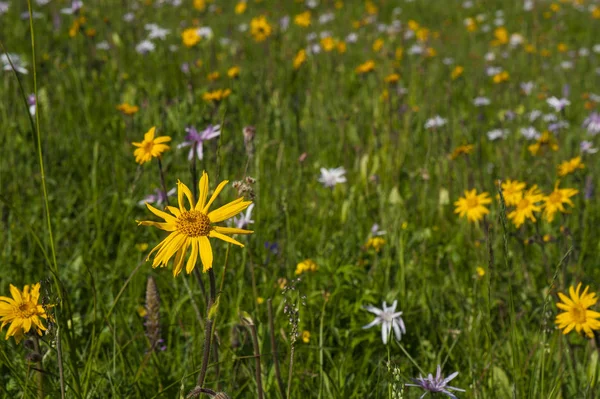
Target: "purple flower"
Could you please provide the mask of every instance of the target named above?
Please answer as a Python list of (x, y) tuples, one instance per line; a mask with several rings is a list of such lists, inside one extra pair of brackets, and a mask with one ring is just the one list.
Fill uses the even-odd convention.
[(404, 384), (407, 386), (414, 386), (419, 387), (427, 391), (421, 397), (421, 398), (428, 393), (442, 393), (453, 399), (458, 399), (450, 390), (465, 392), (465, 390), (447, 385), (449, 382), (456, 377), (459, 373), (455, 372), (444, 378), (441, 373), (441, 366), (438, 364), (435, 378), (431, 373), (424, 379), (420, 374), (419, 378), (413, 379), (414, 384)]
[(583, 123), (583, 127), (586, 128), (589, 134), (594, 135), (600, 133), (600, 113), (594, 112), (592, 112), (589, 117), (585, 119)]
[(593, 143), (589, 141), (585, 141), (585, 140), (580, 143), (580, 151), (585, 154), (593, 154), (597, 152), (598, 152), (598, 149), (597, 148), (593, 148)]
[(150, 203), (159, 206), (167, 203), (167, 198), (175, 194), (177, 188), (173, 188), (166, 193), (166, 197), (162, 190), (157, 188), (154, 194), (150, 194), (137, 203), (141, 206), (147, 204), (145, 203)]
[(186, 128), (187, 135), (184, 142), (178, 145), (177, 148), (181, 148), (191, 146), (191, 148), (188, 156), (188, 160), (192, 161), (194, 154), (194, 149), (199, 160), (203, 160), (203, 142), (217, 137), (221, 134), (220, 125), (209, 125), (206, 129), (201, 132), (199, 132), (193, 127)]
[(29, 110), (30, 114), (32, 117), (35, 116), (36, 110), (36, 98), (35, 94), (29, 94), (27, 98), (27, 102), (29, 106)]

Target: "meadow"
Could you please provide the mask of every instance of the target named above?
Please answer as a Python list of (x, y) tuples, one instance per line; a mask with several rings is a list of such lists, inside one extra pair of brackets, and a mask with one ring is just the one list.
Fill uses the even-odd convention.
[(600, 316), (596, 293), (600, 288), (599, 196), (600, 98), (600, 2), (591, 0), (285, 0), (212, 1), (208, 0), (0, 0), (0, 144), (0, 398), (422, 398), (600, 398)]

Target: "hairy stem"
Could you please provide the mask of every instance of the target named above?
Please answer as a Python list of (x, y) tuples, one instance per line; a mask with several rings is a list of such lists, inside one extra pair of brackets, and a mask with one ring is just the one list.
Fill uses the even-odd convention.
[(285, 399), (287, 398), (281, 375), (279, 362), (276, 342), (275, 337), (274, 320), (272, 304), (272, 300), (270, 297), (267, 301), (268, 308), (268, 312), (269, 326), (271, 346), (273, 357), (276, 378), (280, 393), (282, 398)]

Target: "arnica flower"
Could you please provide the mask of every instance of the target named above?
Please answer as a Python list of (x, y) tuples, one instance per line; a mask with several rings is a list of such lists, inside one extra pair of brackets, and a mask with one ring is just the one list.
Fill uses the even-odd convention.
[(492, 201), (487, 192), (482, 192), (481, 194), (477, 194), (477, 190), (474, 189), (470, 191), (465, 191), (465, 196), (458, 199), (454, 204), (456, 206), (455, 213), (459, 214), (460, 217), (467, 217), (468, 221), (478, 223), (490, 211), (484, 206)]
[(396, 73), (393, 73), (385, 77), (384, 82), (392, 84), (392, 83), (396, 83), (399, 81), (400, 77), (400, 75)]
[(302, 336), (301, 337), (303, 342), (307, 344), (310, 342), (311, 333), (308, 331), (306, 330), (302, 332)]
[(304, 12), (299, 14), (294, 17), (294, 23), (299, 26), (303, 27), (307, 27), (310, 26), (311, 22), (311, 15), (310, 11), (306, 11)]
[(435, 378), (431, 373), (425, 379), (420, 374), (419, 378), (413, 379), (414, 384), (404, 384), (407, 386), (413, 386), (423, 388), (426, 392), (420, 397), (423, 398), (428, 393), (441, 393), (453, 399), (458, 399), (451, 391), (465, 392), (465, 390), (447, 385), (448, 383), (458, 375), (457, 371), (444, 378), (441, 371), (441, 366), (438, 364)]
[(365, 74), (374, 70), (375, 68), (375, 63), (373, 60), (369, 60), (355, 68), (355, 72), (358, 74)]
[(536, 184), (526, 192), (519, 195), (518, 200), (516, 204), (516, 208), (507, 215), (508, 217), (515, 225), (518, 228), (524, 223), (526, 218), (535, 223), (536, 219), (533, 212), (540, 212), (542, 208), (539, 202), (544, 201), (544, 195), (540, 192)]
[(191, 147), (188, 156), (188, 160), (192, 160), (195, 152), (198, 159), (201, 160), (203, 159), (203, 144), (204, 142), (218, 137), (221, 133), (220, 129), (220, 125), (209, 125), (207, 128), (200, 132), (197, 131), (194, 127), (190, 127), (185, 129), (187, 134), (184, 142), (178, 145), (177, 148), (182, 148), (187, 146)]
[(139, 147), (134, 151), (134, 155), (136, 158), (136, 162), (141, 165), (153, 159), (161, 156), (165, 151), (169, 150), (170, 147), (164, 143), (171, 141), (171, 137), (167, 136), (154, 137), (155, 133), (155, 127), (152, 127), (144, 136), (144, 140), (141, 142), (135, 142), (131, 143), (136, 147)]
[(252, 19), (250, 25), (250, 31), (255, 41), (261, 42), (267, 39), (272, 33), (272, 27), (268, 22), (265, 16), (260, 16)]
[(239, 14), (243, 14), (246, 10), (247, 8), (247, 4), (245, 1), (241, 1), (237, 3), (234, 10), (236, 14), (241, 15)]
[(384, 239), (380, 237), (370, 237), (365, 245), (366, 250), (373, 248), (376, 252), (380, 252), (383, 247), (385, 244), (385, 239)]
[(544, 131), (534, 144), (528, 146), (528, 149), (533, 156), (535, 156), (543, 149), (549, 148), (553, 151), (558, 151), (559, 147), (554, 138), (548, 131)]
[(314, 272), (318, 270), (318, 266), (314, 261), (310, 259), (307, 259), (297, 264), (296, 270), (295, 273), (296, 275), (300, 275), (306, 272)]
[(305, 49), (300, 49), (294, 58), (293, 63), (293, 68), (296, 70), (305, 62), (307, 58)]
[(562, 177), (575, 172), (576, 170), (585, 168), (585, 165), (581, 161), (581, 157), (579, 156), (563, 162), (558, 166), (558, 174)]
[(138, 112), (139, 111), (139, 107), (134, 105), (131, 105), (127, 103), (122, 103), (117, 106), (116, 109), (122, 112), (123, 114), (128, 115), (132, 115)]
[(386, 302), (384, 300), (382, 309), (379, 309), (371, 305), (366, 306), (364, 309), (376, 315), (376, 318), (370, 323), (362, 327), (364, 330), (380, 324), (382, 325), (381, 336), (383, 344), (387, 344), (390, 335), (393, 328), (396, 340), (400, 341), (402, 334), (406, 334), (405, 326), (401, 316), (403, 312), (396, 312), (397, 301), (396, 299), (388, 309)]
[[(243, 247), (245, 246), (227, 235), (233, 234), (250, 234), (254, 231), (228, 227), (215, 226), (214, 223), (221, 222), (238, 214), (247, 208), (253, 202), (245, 200), (241, 197), (213, 211), (209, 212), (210, 207), (228, 182), (227, 180), (220, 183), (208, 201), (209, 182), (207, 173), (203, 172), (199, 185), (199, 199), (194, 207), (191, 190), (184, 184), (178, 181), (178, 201), (179, 207), (168, 206), (167, 209), (171, 214), (159, 210), (147, 203), (148, 209), (157, 216), (162, 218), (165, 222), (143, 221), (138, 221), (138, 225), (153, 226), (171, 233), (149, 253), (147, 259), (157, 250), (152, 266), (166, 266), (171, 258), (175, 256), (173, 271), (173, 275), (176, 276), (181, 272), (186, 254), (190, 248), (190, 255), (186, 264), (186, 271), (189, 275), (194, 268), (199, 255), (205, 272), (212, 268), (213, 254), (209, 238), (216, 238)], [(189, 210), (184, 207), (184, 195), (190, 205)]]
[(574, 206), (573, 202), (569, 198), (577, 194), (578, 194), (578, 190), (570, 188), (560, 189), (558, 188), (559, 182), (557, 182), (555, 186), (554, 191), (544, 198), (544, 211), (543, 216), (548, 222), (552, 222), (554, 220), (554, 216), (556, 212), (566, 213), (567, 211), (563, 205), (567, 204), (571, 206)]
[(474, 149), (474, 145), (463, 145), (458, 147), (454, 150), (450, 156), (450, 160), (454, 160), (457, 158), (461, 155), (466, 155), (470, 154), (473, 150)]
[(226, 98), (230, 95), (232, 91), (229, 89), (217, 89), (219, 90), (209, 91), (204, 93), (203, 96), (203, 100), (207, 101), (208, 102), (216, 102), (221, 101)]
[(238, 77), (240, 73), (240, 67), (238, 66), (234, 66), (230, 68), (229, 68), (227, 72), (228, 77), (232, 79), (234, 79)]
[(501, 183), (502, 196), (503, 196), (505, 204), (508, 206), (517, 206), (518, 202), (522, 197), (522, 193), (526, 186), (526, 183), (508, 179)]
[(325, 36), (327, 37), (323, 37), (320, 41), (321, 46), (325, 52), (330, 52), (334, 50), (336, 46), (336, 39), (335, 39), (330, 36)]
[(198, 30), (197, 28), (187, 28), (189, 29), (185, 29), (182, 33), (182, 37), (183, 43), (186, 47), (192, 47), (196, 45), (201, 40), (201, 36), (199, 35)]
[(6, 325), (10, 323), (6, 336), (7, 341), (13, 335), (18, 344), (21, 341), (24, 335), (29, 332), (32, 328), (36, 331), (38, 335), (42, 335), (42, 331), (47, 330), (42, 323), (41, 319), (47, 319), (48, 317), (43, 306), (38, 304), (40, 287), (40, 283), (30, 285), (25, 285), (22, 292), (16, 287), (11, 284), (10, 287), (12, 298), (0, 296), (0, 320), (2, 323), (0, 330)]
[(600, 330), (600, 321), (596, 319), (600, 318), (600, 313), (587, 309), (596, 304), (598, 299), (595, 293), (588, 293), (589, 286), (588, 285), (580, 296), (581, 283), (580, 282), (575, 290), (572, 285), (569, 289), (570, 298), (562, 293), (557, 293), (562, 302), (557, 303), (557, 307), (565, 312), (557, 315), (555, 322), (558, 326), (558, 328), (563, 329), (563, 334), (567, 334), (574, 329), (579, 333), (583, 330), (588, 338), (594, 338), (593, 330)]
[(373, 43), (372, 48), (374, 52), (378, 52), (383, 48), (384, 44), (384, 40), (380, 38)]
[(464, 67), (460, 66), (455, 66), (451, 73), (451, 78), (452, 80), (456, 80), (458, 78), (462, 75), (464, 71)]

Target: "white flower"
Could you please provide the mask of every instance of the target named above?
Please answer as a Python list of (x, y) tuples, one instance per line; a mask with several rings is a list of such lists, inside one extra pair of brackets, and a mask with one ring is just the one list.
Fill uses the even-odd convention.
[(165, 40), (167, 35), (171, 32), (169, 29), (162, 28), (156, 24), (145, 24), (145, 29), (149, 31), (148, 38), (149, 40), (154, 39), (159, 38), (157, 39)]
[(106, 41), (102, 41), (96, 44), (96, 48), (99, 50), (108, 50), (110, 47), (109, 43)]
[(542, 115), (542, 112), (538, 110), (534, 110), (529, 113), (529, 120), (530, 122), (534, 122), (536, 119)]
[(352, 32), (346, 36), (345, 41), (348, 43), (354, 43), (358, 40), (358, 36), (356, 33)]
[(319, 37), (318, 36), (316, 32), (311, 32), (306, 36), (306, 40), (310, 42), (315, 40)]
[(454, 59), (450, 57), (447, 57), (442, 60), (442, 61), (444, 64), (445, 65), (450, 65), (454, 64)]
[(240, 215), (233, 218), (233, 224), (237, 227), (235, 228), (243, 229), (249, 226), (249, 224), (253, 224), (255, 222), (251, 218), (252, 211), (255, 205), (253, 202), (247, 209), (245, 214), (240, 214)]
[(530, 95), (534, 87), (534, 83), (529, 81), (530, 82), (524, 82), (520, 83), (520, 87), (524, 94), (526, 95)]
[(562, 61), (560, 65), (562, 69), (567, 70), (569, 70), (573, 68), (574, 67), (574, 63), (571, 61)]
[(126, 22), (132, 22), (135, 18), (135, 17), (134, 13), (130, 12), (127, 13), (123, 15), (123, 20)]
[(526, 128), (521, 128), (520, 131), (521, 135), (527, 139), (527, 140), (531, 140), (536, 139), (540, 137), (540, 133), (533, 127), (528, 127)]
[(36, 4), (42, 6), (47, 4), (51, 1), (49, 0), (36, 0)]
[(405, 326), (401, 316), (403, 312), (395, 312), (397, 304), (397, 300), (396, 299), (388, 309), (387, 305), (385, 301), (383, 303), (383, 308), (379, 309), (371, 305), (367, 305), (364, 309), (376, 315), (376, 319), (361, 328), (367, 329), (381, 324), (382, 328), (381, 333), (381, 337), (384, 344), (387, 344), (388, 338), (391, 334), (392, 328), (394, 331), (395, 337), (397, 341), (400, 341), (402, 334), (406, 334)]
[(488, 132), (487, 131), (487, 136), (489, 140), (494, 141), (498, 139), (505, 139), (508, 135), (510, 130), (506, 129), (495, 129)]
[(589, 141), (582, 141), (580, 144), (580, 149), (582, 153), (586, 154), (593, 154), (599, 151), (598, 150), (597, 148), (593, 148), (593, 143)]
[(465, 9), (469, 9), (473, 7), (473, 1), (469, 0), (463, 2), (462, 7)]
[(10, 3), (2, 1), (0, 1), (0, 15), (7, 13), (10, 7)]
[(486, 71), (487, 76), (494, 76), (499, 74), (502, 73), (503, 69), (500, 67), (495, 67), (491, 66), (487, 68)]
[(318, 2), (317, 0), (307, 0), (306, 2), (306, 6), (309, 8), (313, 9), (317, 7), (319, 3)]
[(521, 34), (517, 33), (513, 33), (510, 37), (510, 38), (509, 42), (512, 47), (515, 47), (522, 44), (524, 42), (524, 38)]
[(385, 235), (387, 232), (383, 230), (379, 230), (380, 225), (376, 223), (372, 225), (370, 232), (372, 237)]
[(600, 44), (595, 44), (597, 45), (594, 45), (592, 49), (595, 53), (600, 54)]
[(327, 13), (320, 15), (318, 19), (320, 25), (321, 24), (325, 24), (335, 19), (335, 14), (332, 12), (327, 12)]
[(211, 28), (207, 26), (203, 26), (205, 27), (200, 27), (198, 30), (198, 34), (201, 38), (206, 39), (211, 39), (214, 35), (212, 28)]
[(558, 99), (559, 98), (553, 96), (548, 99), (547, 100), (548, 105), (549, 105), (556, 111), (554, 112), (559, 112), (563, 110), (566, 106), (570, 105), (570, 101), (568, 99), (564, 98)]
[(283, 31), (287, 30), (289, 26), (290, 22), (290, 17), (286, 15), (279, 20), (280, 28)]
[(491, 52), (489, 52), (484, 55), (484, 59), (488, 62), (492, 62), (495, 61), (496, 57), (495, 53)]
[(68, 15), (72, 15), (76, 13), (83, 7), (83, 2), (79, 0), (73, 0), (71, 3), (71, 7), (69, 8), (65, 8), (61, 9), (61, 13), (64, 14)]
[[(14, 68), (15, 71), (22, 74), (28, 74), (28, 70), (25, 68), (27, 64), (21, 59), (19, 55), (11, 53), (0, 54), (0, 61), (2, 65), (3, 70), (10, 71)], [(12, 66), (10, 65), (12, 61)]]
[(523, 8), (525, 11), (529, 11), (533, 10), (534, 6), (534, 4), (533, 0), (525, 0), (524, 3)]
[(320, 169), (321, 175), (318, 180), (321, 183), (326, 187), (333, 187), (337, 184), (341, 183), (345, 183), (347, 181), (345, 175), (346, 171), (342, 166), (337, 168), (329, 168), (331, 169), (322, 168)]
[(491, 101), (488, 98), (484, 97), (477, 97), (473, 100), (473, 104), (478, 107), (490, 105)]
[(425, 124), (425, 128), (428, 129), (435, 128), (443, 126), (447, 123), (447, 120), (443, 118), (438, 115), (437, 115), (433, 118), (431, 118), (427, 120)]
[(422, 54), (424, 51), (423, 47), (417, 44), (414, 44), (409, 48), (408, 53), (409, 54), (413, 55), (418, 54)]
[(243, 23), (238, 26), (238, 31), (242, 32), (246, 32), (248, 28), (248, 24), (247, 23)]
[(544, 114), (542, 118), (544, 122), (555, 122), (559, 119), (558, 118), (555, 114), (551, 113), (547, 114)]
[(503, 26), (505, 24), (505, 20), (502, 18), (496, 18), (494, 21), (494, 25), (497, 26)]
[(136, 52), (140, 53), (141, 54), (146, 54), (155, 50), (155, 44), (148, 40), (144, 40), (137, 45), (136, 46)]
[(589, 49), (585, 48), (580, 48), (578, 51), (578, 55), (581, 57), (585, 57), (589, 56), (590, 52)]

